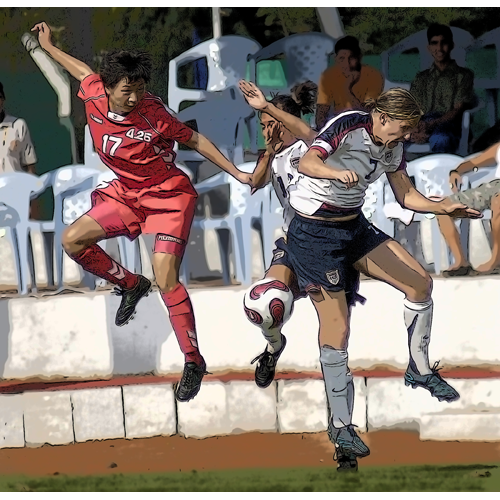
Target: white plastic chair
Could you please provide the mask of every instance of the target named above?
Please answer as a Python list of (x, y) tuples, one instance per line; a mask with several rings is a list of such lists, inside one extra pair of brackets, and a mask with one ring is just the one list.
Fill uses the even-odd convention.
[[(245, 37), (231, 35), (208, 40), (193, 47), (170, 61), (169, 66), (168, 97), (168, 106), (177, 114), (180, 109), (180, 105), (183, 101), (200, 102), (206, 100), (211, 93), (218, 92), (230, 87), (237, 87), (238, 81), (246, 76), (247, 56), (258, 51), (262, 47), (255, 41)], [(208, 71), (207, 89), (202, 90), (181, 88), (178, 83), (179, 67), (202, 58), (206, 59)]]
[[(245, 37), (231, 35), (208, 40), (193, 47), (169, 62), (168, 105), (173, 113), (181, 113), (178, 117), (181, 121), (198, 120), (198, 132), (209, 136), (215, 132), (218, 136), (222, 136), (222, 142), (214, 142), (219, 147), (226, 145), (229, 151), (235, 150), (235, 156), (234, 163), (243, 163), (243, 146), (245, 125), (248, 130), (250, 137), (257, 137), (255, 120), (250, 119), (256, 114), (251, 110), (242, 111), (243, 116), (248, 117), (242, 121), (239, 116), (234, 119), (236, 105), (233, 97), (225, 91), (222, 97), (218, 97), (211, 123), (206, 127), (206, 120), (203, 114), (207, 112), (211, 113), (213, 108), (209, 105), (198, 108), (199, 104), (205, 101), (210, 101), (214, 96), (230, 88), (233, 96), (237, 92), (239, 100), (243, 99), (238, 89), (238, 81), (247, 77), (248, 56), (258, 51), (262, 47), (255, 41)], [(208, 76), (206, 89), (190, 89), (180, 87), (178, 83), (179, 77), (179, 70), (182, 66), (202, 59), (206, 59)], [(177, 143), (174, 148), (179, 161), (185, 164), (193, 173), (196, 182), (199, 166), (206, 160), (194, 151), (179, 150)], [(194, 109), (180, 111), (180, 107), (183, 101), (194, 102)], [(237, 135), (236, 144), (231, 146), (235, 140)]]
[[(242, 184), (225, 172), (221, 172), (201, 182), (195, 186), (198, 193), (202, 195), (222, 186), (229, 186), (229, 200), (228, 213), (223, 217), (195, 217), (193, 227), (206, 231), (210, 229), (216, 231), (219, 243), (223, 280), (225, 284), (231, 285), (229, 241), (231, 239), (235, 269), (235, 279), (243, 285), (250, 285), (252, 280), (252, 228), (254, 221), (262, 219), (263, 190), (257, 191), (254, 195), (250, 195), (250, 187)], [(249, 162), (237, 166), (239, 170), (249, 173), (255, 169), (255, 162)], [(229, 232), (230, 238), (222, 238), (222, 232)]]
[[(317, 83), (322, 73), (328, 68), (330, 55), (334, 52), (335, 40), (326, 34), (312, 32), (291, 35), (277, 41), (248, 57), (250, 64), (250, 80), (256, 84), (257, 78), (257, 64), (262, 61), (275, 59), (281, 56), (286, 60), (286, 91), (291, 89), (294, 85), (309, 80)], [(271, 92), (283, 91), (284, 89), (273, 88), (262, 86), (262, 91)]]
[(500, 88), (500, 26), (483, 35), (472, 44), (466, 48), (467, 55), (490, 46), (494, 46), (496, 51), (495, 72), (494, 76), (490, 78), (475, 78), (474, 83), (474, 89), (483, 89), (486, 91), (487, 99), (486, 105), (489, 125), (491, 127), (497, 122), (497, 95)]
[[(28, 273), (31, 278), (31, 291), (37, 291), (31, 236), (32, 230), (38, 230), (43, 233), (52, 229), (49, 223), (41, 223), (29, 220), (30, 199), (39, 195), (46, 189), (50, 181), (50, 173), (39, 177), (23, 172), (16, 172), (0, 175), (0, 223), (9, 229), (9, 239), (12, 245), (14, 258), (14, 264), (18, 280), (18, 291), (20, 295), (28, 295)], [(49, 280), (53, 272), (47, 249), (45, 249), (47, 268), (47, 273)]]
[[(250, 81), (256, 83), (266, 95), (279, 92), (284, 93), (289, 92), (294, 85), (310, 80), (317, 83), (321, 75), (329, 66), (329, 59), (334, 50), (336, 40), (326, 34), (312, 32), (291, 35), (277, 41), (253, 54), (247, 57), (250, 64)], [(286, 71), (285, 75), (286, 83), (284, 88), (266, 86), (257, 81), (257, 64), (266, 60), (273, 60), (278, 58), (284, 58), (286, 62)], [(257, 124), (253, 121), (250, 130), (250, 147), (253, 154), (258, 153), (258, 133)]]
[[(414, 178), (416, 189), (427, 197), (434, 196), (447, 196), (451, 194), (451, 189), (449, 185), (449, 172), (457, 167), (464, 160), (460, 156), (448, 154), (435, 154), (416, 159), (408, 163), (407, 170), (409, 176)], [(431, 219), (431, 227), (432, 249), (435, 274), (440, 275), (443, 268), (443, 264), (441, 260), (442, 237), (435, 214), (425, 214), (415, 213), (413, 220), (415, 222), (421, 222), (426, 218)]]

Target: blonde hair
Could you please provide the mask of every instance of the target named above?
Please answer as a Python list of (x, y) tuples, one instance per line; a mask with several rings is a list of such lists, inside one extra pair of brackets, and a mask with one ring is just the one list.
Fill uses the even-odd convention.
[(412, 128), (417, 126), (424, 113), (416, 99), (409, 91), (402, 88), (392, 88), (381, 94), (377, 99), (369, 99), (364, 103), (364, 107), (371, 111), (387, 114), (391, 119), (404, 121), (408, 123)]

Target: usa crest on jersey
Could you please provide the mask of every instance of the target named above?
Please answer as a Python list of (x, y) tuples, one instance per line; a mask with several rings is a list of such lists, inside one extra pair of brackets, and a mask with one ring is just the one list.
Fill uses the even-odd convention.
[(295, 158), (291, 158), (290, 163), (293, 169), (298, 169), (300, 160), (300, 157), (293, 157)]
[(326, 272), (326, 277), (331, 284), (335, 286), (336, 285), (338, 284), (340, 279), (339, 272), (338, 270), (333, 270)]

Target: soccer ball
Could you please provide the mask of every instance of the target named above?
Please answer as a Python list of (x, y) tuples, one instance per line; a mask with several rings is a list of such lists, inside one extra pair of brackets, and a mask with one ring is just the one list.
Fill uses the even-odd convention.
[(267, 329), (281, 328), (289, 318), (293, 311), (294, 301), (293, 293), (286, 285), (279, 281), (271, 278), (267, 278), (255, 283), (249, 291), (245, 294), (244, 301), (244, 306), (245, 312), (250, 322), (257, 326)]

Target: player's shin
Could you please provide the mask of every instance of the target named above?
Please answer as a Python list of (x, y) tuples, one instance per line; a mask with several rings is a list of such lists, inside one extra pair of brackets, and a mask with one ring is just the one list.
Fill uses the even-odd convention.
[(348, 367), (348, 356), (347, 351), (334, 348), (324, 344), (320, 349), (320, 360), (328, 401), (332, 415), (332, 423), (335, 428), (340, 428), (351, 425), (354, 396), (354, 387), (352, 377)]
[(168, 309), (172, 327), (175, 333), (181, 350), (185, 357), (185, 362), (193, 362), (199, 365), (203, 365), (203, 359), (199, 351), (194, 315), (190, 298), (187, 291), (181, 283), (178, 283), (170, 292), (161, 292), (161, 296)]
[(75, 254), (68, 254), (71, 258), (81, 266), (84, 270), (108, 281), (125, 289), (132, 289), (138, 282), (139, 276), (132, 273), (117, 263), (97, 244), (94, 244)]
[(429, 362), (428, 348), (430, 340), (433, 312), (433, 303), (432, 299), (426, 302), (417, 303), (408, 301), (406, 298), (404, 301), (404, 316), (408, 334), (408, 341), (410, 357), (410, 366), (417, 374), (426, 375), (432, 373)]

